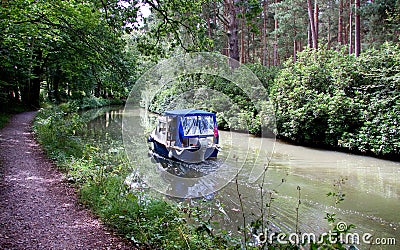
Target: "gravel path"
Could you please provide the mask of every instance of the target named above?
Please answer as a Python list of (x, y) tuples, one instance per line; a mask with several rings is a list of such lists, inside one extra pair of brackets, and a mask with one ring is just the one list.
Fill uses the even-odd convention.
[(87, 210), (78, 204), (75, 189), (65, 182), (63, 176), (46, 157), (32, 135), (30, 126), (36, 112), (27, 112), (16, 115), (11, 119), (9, 124), (0, 131), (0, 249), (129, 249), (133, 248), (129, 243), (110, 232)]

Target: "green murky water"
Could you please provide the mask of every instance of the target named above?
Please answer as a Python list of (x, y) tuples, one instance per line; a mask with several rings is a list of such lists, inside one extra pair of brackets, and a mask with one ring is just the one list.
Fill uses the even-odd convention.
[[(295, 231), (297, 218), (296, 209), (298, 205), (299, 186), (301, 203), (299, 207), (298, 226), (300, 232), (320, 234), (330, 228), (325, 218), (327, 212), (336, 214), (337, 220), (356, 225), (353, 231), (360, 234), (369, 233), (377, 237), (395, 238), (398, 246), (400, 245), (400, 163), (344, 153), (315, 149), (287, 144), (279, 141), (274, 144), (272, 139), (254, 137), (243, 133), (220, 131), (220, 137), (223, 150), (221, 151), (217, 161), (209, 161), (190, 168), (166, 161), (162, 162), (163, 171), (189, 178), (203, 176), (218, 169), (219, 164), (225, 163), (235, 165), (235, 171), (240, 169), (237, 186), (234, 179), (228, 178), (229, 182), (221, 189), (207, 198), (211, 199), (215, 204), (225, 204), (220, 208), (225, 215), (219, 220), (227, 227), (235, 228), (243, 223), (238, 194), (238, 188), (242, 198), (243, 210), (250, 220), (253, 214), (259, 214), (261, 205), (260, 186), (264, 179), (263, 190), (269, 191), (274, 190), (273, 199), (269, 217), (273, 223), (274, 227), (288, 233)], [(88, 134), (99, 140), (122, 140), (121, 125), (124, 113), (122, 108), (114, 108), (107, 111), (99, 111), (100, 117), (93, 110), (91, 115), (95, 117), (88, 125)], [(332, 197), (326, 197), (328, 192), (334, 191), (333, 183), (340, 178), (347, 179), (342, 187), (343, 191), (346, 195), (344, 201), (335, 207)], [(266, 157), (274, 148), (274, 153), (265, 176), (254, 182), (254, 178), (250, 178), (255, 170), (259, 172), (263, 168), (253, 168), (257, 157), (258, 162), (265, 162)], [(372, 249), (396, 249), (396, 246), (377, 246)], [(160, 163), (153, 160), (153, 165), (148, 168), (159, 168)], [(265, 195), (264, 202), (269, 199)], [(159, 174), (161, 170), (153, 171)], [(142, 126), (138, 123), (134, 126)]]

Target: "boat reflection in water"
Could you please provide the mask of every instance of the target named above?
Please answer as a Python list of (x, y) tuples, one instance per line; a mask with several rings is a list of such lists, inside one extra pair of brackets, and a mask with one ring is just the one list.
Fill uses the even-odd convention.
[(168, 187), (166, 191), (175, 197), (183, 199), (192, 198), (198, 198), (213, 199), (214, 195), (214, 191), (210, 193), (210, 190), (214, 190), (216, 186), (215, 180), (212, 178), (207, 178), (207, 175), (217, 170), (221, 164), (219, 161), (210, 159), (199, 163), (189, 163), (173, 160), (159, 155), (151, 150), (148, 152), (152, 162), (157, 165), (157, 169), (160, 175), (160, 176)]

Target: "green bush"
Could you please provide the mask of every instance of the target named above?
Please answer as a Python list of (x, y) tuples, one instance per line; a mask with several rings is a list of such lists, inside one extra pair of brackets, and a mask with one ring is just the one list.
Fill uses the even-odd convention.
[(354, 69), (354, 61), (352, 57), (344, 57), (341, 53), (330, 50), (320, 50), (315, 53), (309, 49), (298, 54), (298, 61), (294, 63), (290, 60), (285, 63), (284, 67), (279, 74), (271, 91), (271, 99), (275, 105), (278, 131), (280, 135), (291, 140), (298, 142), (318, 144), (329, 144), (337, 140), (341, 135), (344, 126), (351, 126), (354, 122), (354, 106), (351, 98), (346, 91), (349, 82)]
[(354, 101), (358, 104), (361, 123), (354, 131), (347, 131), (343, 136), (339, 142), (340, 146), (358, 150), (362, 152), (371, 152), (377, 155), (387, 155), (399, 158), (400, 146), (400, 133), (399, 129), (400, 119), (400, 45), (384, 44), (379, 50), (373, 49), (362, 54), (358, 60), (358, 71), (360, 83), (355, 89)]
[(270, 97), (274, 103), (276, 115), (278, 132), (283, 137), (296, 142), (322, 146), (341, 147), (354, 151), (371, 153), (382, 156), (395, 156), (400, 150), (398, 126), (400, 119), (399, 107), (400, 51), (399, 46), (386, 44), (379, 50), (371, 50), (364, 53), (358, 58), (334, 51), (322, 49), (316, 51), (306, 50), (297, 54), (297, 62), (287, 61), (279, 73), (271, 90)]
[(278, 67), (273, 66), (267, 67), (257, 63), (253, 64), (246, 64), (247, 67), (255, 74), (262, 84), (266, 90), (270, 93), (270, 90), (274, 84), (274, 81), (276, 77), (279, 72), (280, 68)]
[(64, 159), (72, 155), (76, 157), (81, 157), (83, 150), (83, 144), (81, 140), (78, 136), (78, 134), (82, 129), (84, 125), (84, 122), (77, 113), (68, 113), (71, 106), (63, 105), (63, 106), (41, 109), (36, 116), (33, 127), (38, 140), (45, 148), (51, 158), (58, 160)]

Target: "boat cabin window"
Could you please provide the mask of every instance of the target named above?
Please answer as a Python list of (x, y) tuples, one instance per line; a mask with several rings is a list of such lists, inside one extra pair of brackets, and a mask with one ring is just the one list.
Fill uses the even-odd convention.
[(168, 128), (167, 141), (175, 141), (176, 137), (176, 124), (177, 118), (173, 118), (171, 119), (172, 118), (168, 119)]
[(183, 117), (181, 121), (184, 133), (184, 136), (207, 135), (213, 135), (214, 125), (213, 117), (211, 116), (185, 116), (187, 117)]
[(166, 123), (161, 121), (159, 121), (157, 128), (158, 129), (158, 133), (163, 134), (165, 134), (166, 130)]

